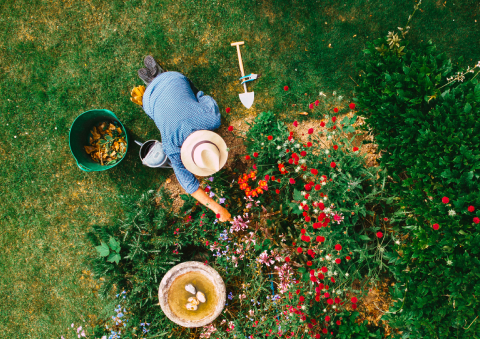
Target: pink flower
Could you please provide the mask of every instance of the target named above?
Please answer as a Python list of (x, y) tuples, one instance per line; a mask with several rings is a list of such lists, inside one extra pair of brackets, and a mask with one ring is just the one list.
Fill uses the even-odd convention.
[(297, 127), (298, 125), (298, 121), (294, 121), (293, 123), (294, 127)]
[(309, 103), (309, 108), (312, 109), (314, 108), (314, 104), (312, 102), (310, 105)]

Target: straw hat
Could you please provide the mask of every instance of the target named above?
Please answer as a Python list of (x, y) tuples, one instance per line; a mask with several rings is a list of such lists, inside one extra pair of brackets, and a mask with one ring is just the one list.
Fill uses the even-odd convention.
[(183, 143), (181, 149), (181, 159), (186, 169), (192, 173), (199, 176), (209, 176), (220, 170), (226, 163), (228, 156), (227, 145), (221, 136), (209, 130), (198, 130), (189, 135)]

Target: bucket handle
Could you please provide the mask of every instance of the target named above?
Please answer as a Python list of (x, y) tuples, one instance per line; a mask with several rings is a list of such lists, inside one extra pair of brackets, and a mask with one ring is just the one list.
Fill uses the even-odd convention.
[(92, 172), (93, 170), (86, 167), (82, 165), (75, 159), (78, 167), (83, 171), (88, 172)]
[(134, 140), (135, 143), (141, 147), (142, 145), (143, 147), (143, 143), (140, 142), (136, 140)]

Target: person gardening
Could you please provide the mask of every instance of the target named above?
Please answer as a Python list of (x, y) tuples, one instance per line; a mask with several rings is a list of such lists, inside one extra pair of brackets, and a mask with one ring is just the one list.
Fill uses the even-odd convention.
[(226, 163), (228, 156), (227, 146), (222, 137), (211, 131), (220, 127), (221, 117), (218, 106), (213, 98), (196, 89), (186, 76), (178, 72), (165, 72), (156, 62), (152, 56), (146, 56), (144, 62), (146, 67), (139, 70), (138, 75), (147, 85), (142, 99), (144, 111), (155, 123), (162, 137), (163, 151), (169, 159), (175, 174), (180, 184), (186, 192), (213, 211), (222, 222), (231, 221), (231, 215), (226, 209), (210, 198), (200, 186), (194, 174), (200, 176), (209, 176), (219, 171)]

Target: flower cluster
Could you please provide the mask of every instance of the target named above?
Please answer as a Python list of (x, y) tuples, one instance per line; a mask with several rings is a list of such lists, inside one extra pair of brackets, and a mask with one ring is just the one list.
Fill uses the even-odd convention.
[(255, 180), (256, 180), (256, 173), (255, 171), (251, 171), (248, 175), (246, 173), (239, 177), (238, 182), (241, 190), (244, 190), (247, 197), (253, 196), (254, 197), (259, 196), (257, 195), (261, 194), (265, 193), (263, 192), (268, 190), (268, 186), (266, 181), (264, 180), (260, 180), (258, 184), (259, 184), (257, 188), (253, 189), (249, 186), (248, 182), (250, 179)]

